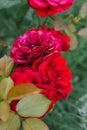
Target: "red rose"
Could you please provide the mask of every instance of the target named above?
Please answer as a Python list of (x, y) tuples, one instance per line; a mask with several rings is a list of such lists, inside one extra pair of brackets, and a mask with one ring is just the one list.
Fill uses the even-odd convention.
[[(52, 101), (51, 105), (47, 111), (42, 117), (46, 115), (51, 109), (53, 106), (59, 99), (66, 98), (68, 94), (72, 91), (72, 89), (70, 81), (72, 76), (71, 77), (71, 73), (69, 69), (66, 65), (66, 63), (65, 59), (58, 55), (58, 54), (54, 54), (50, 56), (45, 58), (42, 60), (36, 60), (31, 68), (29, 67), (17, 67), (13, 73), (11, 75), (12, 80), (13, 80), (15, 85), (21, 84), (24, 83), (32, 83), (36, 86), (42, 89), (42, 92), (40, 92), (48, 98), (48, 99)], [(16, 112), (16, 104), (19, 102), (17, 101), (12, 101), (10, 105), (12, 111)]]
[[(24, 83), (32, 83), (38, 85), (36, 84), (41, 84), (41, 80), (39, 74), (28, 67), (19, 67), (15, 69), (15, 70), (11, 75), (12, 80), (14, 81), (14, 85), (16, 85)], [(19, 77), (20, 77), (20, 78), (19, 79)]]
[(39, 71), (38, 72), (41, 77), (42, 84), (40, 84), (37, 86), (43, 89), (42, 93), (51, 100), (55, 103), (58, 99), (66, 98), (68, 94), (72, 91), (72, 89), (70, 81), (72, 76), (71, 77), (71, 73), (69, 69), (66, 65), (66, 63), (65, 59), (60, 56), (56, 55), (58, 54), (54, 54), (44, 60), (41, 64), (40, 61), (35, 62), (33, 66), (33, 68), (35, 71)]
[(15, 85), (25, 83), (32, 83), (36, 85), (38, 87), (42, 89), (43, 89), (41, 93), (43, 94), (49, 99), (53, 102), (53, 104), (59, 99), (66, 98), (66, 97), (71, 90), (72, 90), (70, 82), (71, 78), (71, 73), (69, 69), (66, 65), (66, 63), (65, 59), (60, 56), (56, 55), (58, 54), (54, 54), (52, 55), (47, 58), (46, 58), (42, 61), (43, 60), (38, 60), (34, 62), (33, 66), (31, 68), (27, 67), (22, 67), (24, 68), (20, 67), (16, 68), (16, 69), (11, 76), (11, 77), (13, 80)]
[(34, 63), (32, 62), (39, 58), (42, 58), (46, 56), (55, 52), (60, 53), (60, 51), (67, 51), (69, 48), (69, 43), (70, 39), (69, 37), (65, 35), (60, 32), (53, 29), (49, 29), (43, 28), (39, 30), (39, 29), (34, 28), (30, 30), (23, 35), (16, 39), (13, 44), (10, 54), (11, 58), (13, 59), (15, 63), (25, 65)]
[(72, 4), (74, 1), (75, 0), (28, 0), (28, 4), (33, 8), (36, 9), (37, 14), (41, 16), (42, 17), (49, 15), (53, 15), (57, 13), (62, 12), (69, 9)]

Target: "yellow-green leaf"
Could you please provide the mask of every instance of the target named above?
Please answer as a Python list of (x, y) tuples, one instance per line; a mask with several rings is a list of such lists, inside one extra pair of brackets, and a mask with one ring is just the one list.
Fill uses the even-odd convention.
[(36, 118), (31, 118), (27, 119), (27, 120), (23, 122), (23, 126), (24, 130), (49, 130), (49, 129), (45, 123), (41, 120)]
[(23, 124), (23, 130), (32, 130), (28, 124), (24, 121)]
[(74, 24), (68, 23), (69, 24), (65, 27), (69, 30), (71, 31), (69, 32), (75, 33), (76, 32), (76, 28)]
[(40, 117), (46, 113), (51, 103), (51, 101), (47, 99), (44, 95), (40, 94), (35, 94), (37, 95), (32, 95), (25, 97), (19, 101), (19, 103), (17, 105), (16, 109), (19, 115), (25, 117)]
[(61, 31), (59, 30), (64, 30), (65, 26), (64, 25), (58, 17), (54, 22), (54, 26), (55, 30)]
[(86, 2), (81, 6), (80, 13), (81, 14), (87, 13), (87, 2)]
[(10, 107), (8, 103), (4, 101), (0, 102), (0, 118), (2, 121), (6, 121), (9, 117), (10, 113)]
[(2, 121), (0, 121), (0, 130), (21, 130), (19, 129), (20, 127), (20, 120), (18, 116), (13, 114), (11, 114), (8, 120), (4, 122)]
[[(77, 48), (78, 42), (76, 35), (74, 32), (75, 31), (73, 27), (73, 29), (67, 27), (65, 30), (66, 34), (70, 37), (70, 48), (71, 50), (75, 50)], [(71, 30), (72, 30), (72, 31), (71, 32)]]
[(0, 130), (6, 130), (7, 126), (8, 125), (4, 122), (0, 120)]
[(75, 50), (77, 48), (78, 42), (78, 41), (76, 36), (73, 32), (70, 37), (71, 38), (70, 47), (71, 50)]
[(0, 76), (8, 76), (10, 73), (12, 69), (14, 64), (13, 60), (9, 57), (5, 55), (5, 57), (4, 55), (1, 59), (0, 57)]
[(87, 39), (87, 27), (83, 28), (78, 32), (78, 36), (79, 35), (84, 38)]
[(33, 93), (40, 93), (42, 90), (36, 87), (35, 85), (31, 84), (20, 84), (22, 85), (13, 86), (15, 87), (11, 88), (7, 96), (8, 100), (9, 99), (15, 100), (23, 98), (25, 96), (27, 96)]
[(14, 85), (12, 80), (9, 76), (8, 78), (3, 78), (5, 79), (1, 80), (0, 85), (0, 98), (2, 99), (6, 99), (7, 97), (7, 95), (9, 91), (13, 86)]

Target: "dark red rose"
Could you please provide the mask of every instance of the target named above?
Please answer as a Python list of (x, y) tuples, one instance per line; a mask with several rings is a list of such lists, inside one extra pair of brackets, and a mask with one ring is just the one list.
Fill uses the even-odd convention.
[(12, 73), (11, 77), (14, 82), (15, 85), (25, 83), (32, 83), (38, 87), (42, 89), (43, 89), (41, 93), (43, 94), (54, 103), (58, 100), (64, 98), (66, 98), (68, 94), (69, 93), (70, 93), (72, 89), (71, 86), (70, 79), (71, 81), (71, 73), (69, 69), (66, 65), (66, 63), (65, 59), (58, 55), (58, 54), (54, 54), (50, 56), (43, 59), (45, 60), (41, 61), (43, 60), (38, 60), (34, 62), (33, 66), (31, 68), (27, 67), (20, 67), (16, 68), (16, 70)]
[(71, 75), (70, 69), (66, 66), (66, 60), (60, 56), (56, 55), (58, 54), (54, 54), (52, 55), (47, 58), (41, 63), (39, 62), (41, 61), (36, 61), (33, 66), (33, 67), (36, 72), (37, 70), (41, 78), (42, 84), (40, 84), (37, 86), (43, 89), (42, 93), (51, 100), (55, 103), (58, 99), (66, 98), (68, 94), (72, 91), (72, 89), (70, 81), (72, 76)]
[(67, 51), (69, 49), (70, 45), (69, 46), (70, 39), (69, 37), (64, 34), (63, 34), (60, 32), (53, 29), (49, 29), (49, 28), (47, 29), (43, 27), (43, 28), (39, 30), (39, 29), (34, 28), (30, 30), (23, 35), (16, 39), (13, 44), (10, 54), (11, 58), (13, 59), (15, 63), (22, 65), (26, 65), (31, 64), (36, 60), (39, 58), (40, 59), (49, 55), (50, 54), (54, 53), (55, 52), (60, 53), (62, 51)]
[(28, 67), (20, 67), (16, 68), (14, 72), (11, 74), (11, 78), (14, 82), (14, 85), (18, 85), (24, 83), (30, 83), (37, 84), (41, 84), (41, 79), (38, 73), (34, 71)]
[[(38, 87), (39, 88), (43, 89), (42, 90), (41, 94), (45, 95), (48, 99), (52, 101), (51, 105), (50, 105), (48, 110), (47, 111), (41, 118), (45, 116), (52, 108), (53, 106), (59, 99), (66, 98), (68, 94), (72, 91), (72, 89), (70, 81), (72, 76), (71, 77), (71, 73), (69, 69), (66, 65), (66, 60), (60, 56), (56, 53), (52, 55), (44, 58), (43, 60), (36, 60), (32, 66), (31, 67), (17, 67), (11, 75), (11, 79), (14, 81), (14, 85), (16, 85), (24, 83), (31, 83)], [(16, 112), (16, 105), (18, 101), (12, 101), (10, 105), (12, 111)]]
[(42, 17), (44, 17), (48, 15), (54, 15), (54, 14), (62, 12), (69, 9), (74, 1), (75, 0), (27, 0), (29, 5), (30, 6), (35, 9), (36, 9), (37, 14), (41, 16)]

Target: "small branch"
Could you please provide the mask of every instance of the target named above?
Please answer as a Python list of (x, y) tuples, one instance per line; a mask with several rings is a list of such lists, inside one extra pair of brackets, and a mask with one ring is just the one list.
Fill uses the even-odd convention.
[(73, 18), (70, 22), (74, 24), (79, 23), (80, 20), (81, 22), (81, 20), (86, 18), (87, 17), (87, 13), (83, 14), (82, 14)]
[(54, 22), (56, 18), (55, 17), (49, 16)]
[(48, 18), (47, 16), (42, 24), (43, 25), (45, 25), (48, 19)]

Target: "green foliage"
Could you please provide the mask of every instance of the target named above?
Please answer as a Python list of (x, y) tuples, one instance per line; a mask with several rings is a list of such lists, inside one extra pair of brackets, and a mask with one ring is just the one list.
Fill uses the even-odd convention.
[[(67, 59), (67, 63), (70, 67), (72, 71), (73, 77), (72, 84), (73, 88), (73, 92), (69, 95), (68, 99), (63, 101), (59, 101), (55, 106), (52, 112), (49, 113), (47, 117), (45, 117), (45, 121), (48, 125), (50, 129), (51, 130), (87, 130), (87, 102), (86, 104), (87, 98), (87, 40), (84, 39), (79, 36), (77, 36), (78, 40), (78, 45), (76, 49), (72, 51), (67, 52), (66, 54), (61, 54)], [(45, 24), (45, 19), (41, 19), (40, 17), (36, 16), (34, 10), (28, 7), (27, 3), (26, 5), (26, 0), (13, 0), (15, 1), (9, 0), (0, 0), (0, 57), (4, 55), (5, 54), (9, 54), (9, 51), (12, 43), (15, 38), (22, 34), (30, 28), (39, 26), (39, 24), (44, 24), (48, 27), (53, 27), (53, 20), (50, 16), (47, 20), (47, 23)], [(66, 23), (79, 15), (79, 11), (83, 3), (87, 2), (87, 0), (75, 0), (75, 2), (74, 4), (69, 11), (64, 12), (66, 13), (58, 14), (59, 17), (60, 15), (61, 19), (63, 19), (64, 24), (66, 25)], [(87, 26), (87, 18), (83, 18), (85, 19), (80, 20), (80, 22), (75, 24), (75, 26), (78, 32), (81, 28)], [(6, 42), (7, 43), (3, 43), (1, 40), (1, 39)]]
[(19, 101), (16, 107), (16, 109), (19, 115), (23, 117), (37, 117), (38, 118), (43, 116), (48, 110), (51, 103), (51, 101), (47, 99), (44, 95), (40, 94), (35, 95), (33, 94), (31, 95), (27, 96), (29, 97), (26, 96)]
[(13, 0), (0, 0), (0, 9), (7, 8), (8, 8), (17, 4), (20, 4), (20, 0), (16, 1), (17, 0), (11, 1)]

